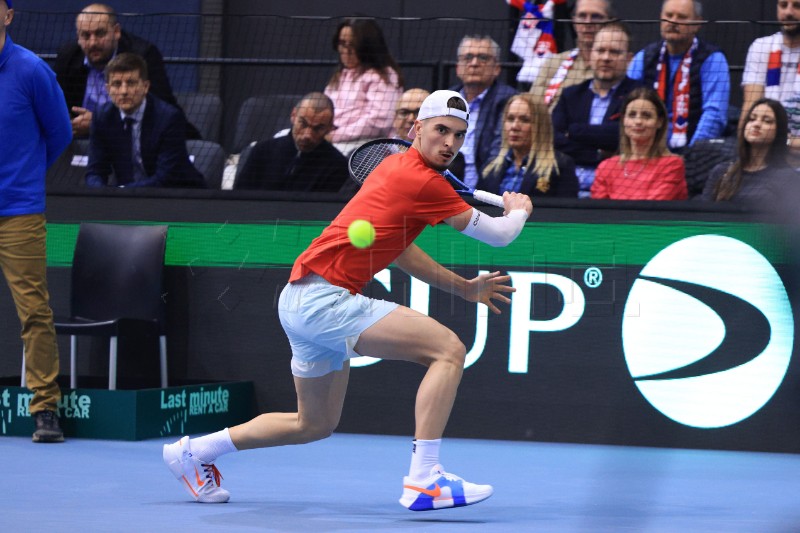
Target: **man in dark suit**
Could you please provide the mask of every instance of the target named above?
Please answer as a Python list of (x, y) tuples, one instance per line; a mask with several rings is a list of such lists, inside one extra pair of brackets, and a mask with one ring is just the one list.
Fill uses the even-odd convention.
[(595, 36), (590, 60), (593, 76), (590, 80), (565, 88), (552, 114), (554, 133), (554, 142), (556, 149), (572, 157), (575, 163), (580, 186), (579, 197), (588, 198), (596, 169), (600, 162), (617, 151), (619, 142), (620, 110), (625, 96), (634, 88), (642, 84), (625, 76), (627, 64), (631, 57), (629, 49), (630, 35), (625, 25), (619, 22), (611, 22), (604, 26)]
[(492, 160), (499, 153), (502, 139), (502, 115), (505, 104), (509, 97), (517, 93), (512, 87), (497, 81), (501, 71), (499, 46), (489, 35), (466, 35), (458, 45), (456, 74), (462, 82), (451, 89), (463, 95), (469, 105), (470, 120), (466, 138), (460, 152), (464, 155), (465, 164), (463, 180), (469, 186), (476, 187), (482, 168)]
[[(143, 57), (147, 64), (150, 81), (150, 93), (180, 109), (169, 82), (161, 53), (155, 45), (139, 37), (123, 31), (113, 8), (103, 4), (92, 4), (85, 7), (76, 18), (77, 42), (69, 42), (58, 52), (54, 67), (58, 81), (64, 93), (68, 106), (73, 114), (73, 137), (84, 137), (88, 135), (93, 112), (110, 99), (106, 90), (103, 69), (116, 54), (130, 52)], [(194, 126), (187, 123), (186, 137), (199, 140), (200, 134)]]
[(115, 56), (107, 65), (105, 71), (106, 84), (111, 101), (101, 105), (93, 115), (90, 133), (89, 156), (85, 183), (91, 187), (116, 186), (121, 187), (188, 186), (203, 187), (204, 183), (203, 177), (190, 162), (186, 148), (185, 123), (182, 113), (178, 109), (148, 93), (150, 87), (146, 62), (137, 54), (123, 53)]
[(334, 109), (331, 99), (323, 93), (314, 92), (305, 95), (294, 107), (290, 116), (292, 127), (289, 134), (259, 142), (251, 148), (249, 156), (244, 160), (235, 180), (234, 189), (245, 189), (316, 192), (338, 192), (348, 180), (347, 159), (324, 137), (333, 129)]

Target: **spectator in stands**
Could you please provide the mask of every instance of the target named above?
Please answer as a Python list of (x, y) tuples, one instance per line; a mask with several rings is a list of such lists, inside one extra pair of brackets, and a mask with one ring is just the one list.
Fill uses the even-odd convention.
[(574, 159), (580, 186), (579, 197), (588, 198), (598, 163), (617, 152), (619, 144), (620, 109), (625, 96), (641, 83), (626, 76), (626, 69), (631, 57), (629, 50), (630, 34), (626, 26), (620, 22), (609, 22), (595, 36), (591, 57), (593, 78), (566, 88), (552, 114), (556, 148)]
[(788, 114), (779, 101), (763, 97), (752, 104), (745, 120), (738, 134), (738, 158), (732, 163), (722, 163), (713, 168), (710, 173), (702, 194), (702, 199), (709, 201), (727, 201), (754, 205), (773, 206), (800, 178), (795, 170), (787, 164)]
[(576, 0), (572, 16), (572, 22), (577, 38), (577, 47), (571, 50), (565, 51), (548, 58), (542, 65), (536, 79), (531, 87), (530, 92), (534, 94), (552, 110), (560, 99), (563, 89), (592, 78), (592, 72), (590, 62), (592, 48), (595, 36), (604, 23), (616, 18), (611, 0)]
[(249, 189), (295, 191), (339, 191), (348, 180), (347, 159), (324, 137), (333, 129), (334, 117), (334, 107), (330, 98), (319, 91), (304, 95), (291, 111), (290, 119), (292, 127), (289, 134), (262, 141), (253, 146), (238, 175), (234, 185), (234, 189)]
[[(115, 55), (126, 52), (136, 53), (146, 60), (150, 78), (152, 94), (180, 109), (169, 82), (161, 53), (155, 45), (122, 29), (115, 12), (110, 6), (100, 3), (87, 5), (76, 18), (77, 42), (66, 43), (57, 54), (54, 67), (58, 81), (64, 91), (67, 103), (73, 115), (72, 123), (74, 137), (88, 137), (93, 112), (110, 99), (106, 87), (104, 76), (104, 68)], [(187, 123), (186, 137), (199, 140), (200, 134), (194, 126)]]
[(577, 197), (578, 185), (574, 164), (571, 158), (555, 150), (553, 140), (553, 130), (550, 116), (546, 105), (538, 101), (535, 96), (529, 93), (511, 96), (505, 106), (502, 123), (502, 147), (497, 157), (489, 163), (483, 171), (483, 189), (501, 195), (506, 191), (523, 193), (530, 196)]
[[(413, 88), (404, 92), (397, 104), (395, 112), (394, 127), (395, 137), (410, 142), (408, 134), (416, 119), (422, 103), (426, 97), (430, 94), (427, 90), (419, 88)], [(460, 178), (464, 175), (465, 162), (463, 154), (459, 151), (448, 168), (453, 174)]]
[(130, 53), (119, 53), (109, 62), (105, 69), (106, 85), (111, 101), (103, 104), (93, 114), (90, 136), (86, 184), (91, 187), (115, 186), (122, 187), (202, 187), (205, 183), (203, 177), (190, 162), (187, 151), (185, 134), (186, 128), (183, 115), (178, 109), (150, 93), (147, 65), (143, 57)]
[(654, 88), (665, 103), (668, 113), (668, 126), (667, 142), (672, 152), (677, 152), (699, 140), (723, 137), (727, 122), (727, 115), (730, 92), (730, 73), (726, 57), (719, 48), (696, 37), (703, 23), (701, 2), (696, 0), (663, 0), (660, 17), (662, 41), (650, 44), (636, 54), (628, 69), (628, 76), (634, 79), (643, 80), (646, 85)]
[(666, 136), (668, 125), (666, 109), (658, 94), (648, 87), (640, 87), (632, 90), (626, 98), (622, 110), (622, 128), (620, 132), (620, 155), (609, 158), (599, 164), (591, 191), (591, 198), (623, 200), (682, 200), (688, 198), (683, 159), (670, 153), (666, 146)]
[(394, 132), (394, 136), (399, 139), (411, 142), (408, 135), (416, 120), (422, 103), (426, 97), (430, 94), (427, 90), (419, 88), (412, 88), (404, 92), (401, 96), (396, 105), (393, 126)]
[(469, 186), (476, 187), (480, 177), (480, 170), (499, 154), (502, 137), (502, 117), (504, 107), (509, 97), (517, 93), (513, 88), (497, 80), (501, 70), (500, 46), (488, 35), (468, 35), (463, 37), (458, 47), (456, 73), (461, 82), (450, 89), (462, 94), (468, 103), (470, 118), (466, 138), (461, 149), (464, 158), (465, 166), (462, 179)]
[(381, 29), (373, 19), (347, 19), (339, 25), (333, 38), (333, 48), (339, 53), (339, 65), (323, 91), (333, 100), (336, 116), (336, 128), (326, 137), (345, 155), (367, 140), (391, 136), (395, 105), (402, 92), (403, 82), (400, 70), (390, 53)]
[[(61, 392), (56, 380), (59, 373), (59, 356), (47, 287), (45, 193), (45, 173), (70, 143), (71, 135), (69, 116), (62, 92), (47, 64), (32, 52), (14, 43), (6, 31), (14, 17), (12, 0), (0, 0), (0, 92), (4, 106), (0, 118), (0, 267), (12, 295), (20, 322), (25, 356), (25, 383), (33, 393), (28, 407), (36, 428), (32, 438), (33, 442), (62, 442), (64, 438), (58, 415)], [(4, 390), (5, 407), (10, 407)], [(10, 356), (10, 350), (3, 355)]]
[(749, 112), (754, 102), (764, 97), (776, 100), (782, 103), (789, 117), (790, 137), (792, 152), (800, 151), (800, 74), (797, 69), (800, 62), (800, 3), (795, 1), (778, 0), (777, 5), (777, 20), (782, 23), (780, 31), (774, 34), (756, 39), (749, 48), (747, 55), (742, 79), (743, 95), (742, 114), (739, 122), (741, 127), (749, 116)]

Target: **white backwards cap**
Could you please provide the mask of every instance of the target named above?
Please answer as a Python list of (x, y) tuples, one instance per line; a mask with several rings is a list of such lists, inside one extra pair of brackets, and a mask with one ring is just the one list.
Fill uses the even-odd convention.
[[(460, 119), (469, 124), (469, 112), (447, 106), (447, 102), (454, 97), (461, 99), (468, 111), (469, 106), (461, 94), (455, 91), (447, 90), (437, 90), (426, 97), (421, 106), (416, 120), (424, 120), (430, 118), (444, 116), (452, 116)], [(415, 136), (415, 127), (411, 126), (408, 136), (412, 140)]]

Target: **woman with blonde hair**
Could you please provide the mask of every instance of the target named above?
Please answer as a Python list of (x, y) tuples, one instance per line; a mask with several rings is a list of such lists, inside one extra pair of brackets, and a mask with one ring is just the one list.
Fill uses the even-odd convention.
[(620, 154), (601, 162), (597, 169), (594, 183), (591, 188), (591, 198), (626, 200), (683, 200), (688, 198), (688, 190), (685, 177), (685, 167), (682, 157), (670, 153), (666, 145), (666, 137), (668, 125), (666, 108), (657, 93), (649, 87), (640, 87), (629, 93), (622, 107), (622, 126), (620, 130)]
[(553, 128), (547, 106), (539, 102), (533, 93), (524, 93), (510, 97), (503, 112), (502, 143), (499, 154), (484, 167), (481, 188), (499, 194), (506, 192), (520, 192), (531, 196), (578, 197), (578, 182), (575, 172), (575, 165), (571, 158), (555, 150)]
[(339, 55), (339, 64), (323, 92), (334, 102), (336, 129), (328, 135), (328, 140), (346, 155), (362, 143), (371, 139), (391, 136), (396, 103), (402, 94), (403, 80), (399, 67), (390, 53), (380, 26), (372, 19), (359, 18), (344, 20), (337, 28), (332, 41), (333, 48)]

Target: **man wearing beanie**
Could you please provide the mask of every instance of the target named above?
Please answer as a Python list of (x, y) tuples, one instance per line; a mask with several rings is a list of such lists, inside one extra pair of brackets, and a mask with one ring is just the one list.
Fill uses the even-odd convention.
[(59, 370), (59, 360), (46, 280), (45, 177), (48, 168), (71, 142), (71, 125), (65, 100), (54, 73), (45, 62), (28, 50), (14, 43), (6, 31), (14, 16), (12, 0), (0, 0), (0, 93), (3, 97), (3, 111), (0, 115), (0, 207), (0, 266), (11, 291), (21, 323), (25, 354), (25, 377), (27, 386), (34, 394), (29, 406), (30, 413), (35, 420), (34, 442), (62, 442), (63, 435), (58, 422), (57, 409), (60, 393), (56, 380)]

